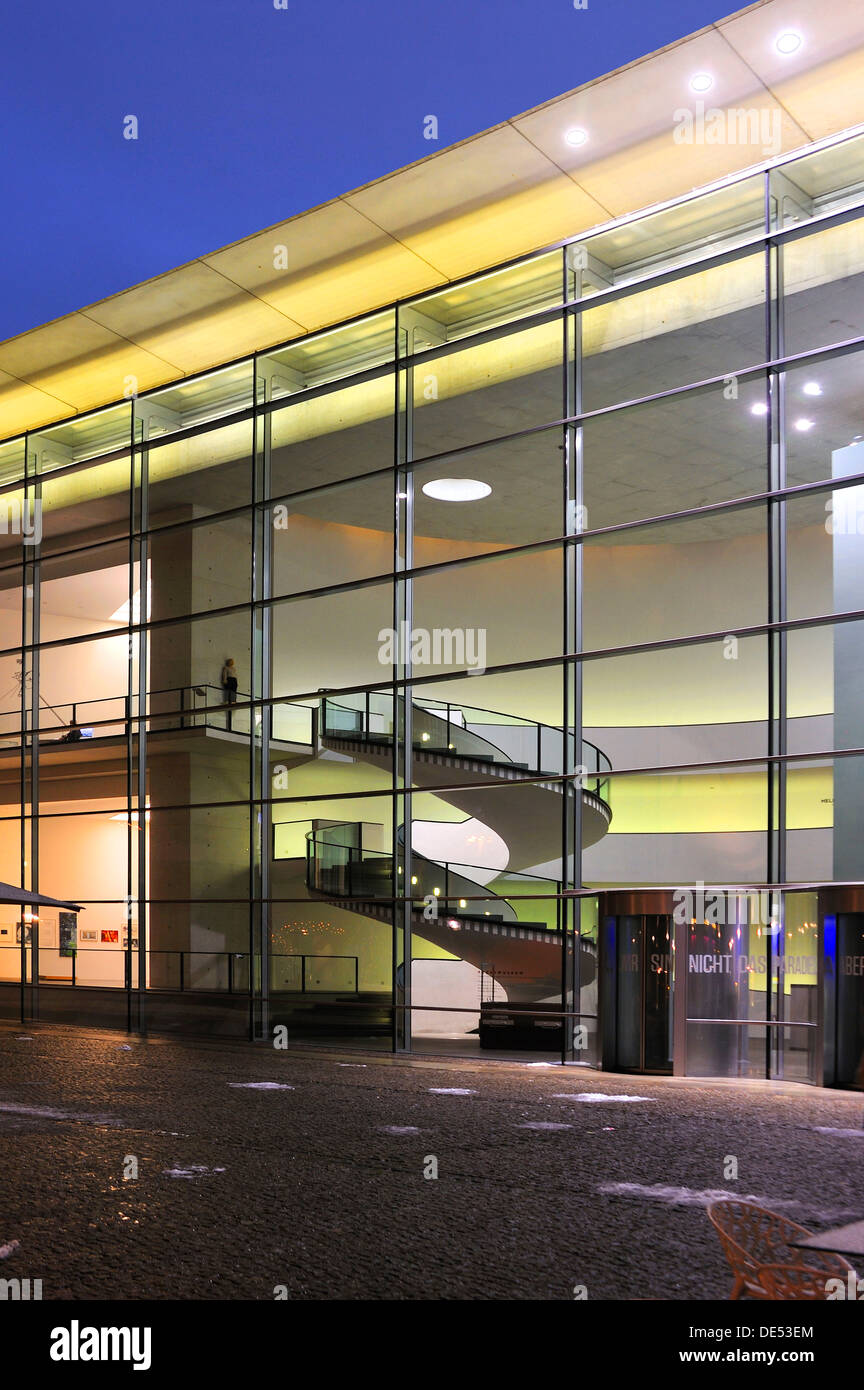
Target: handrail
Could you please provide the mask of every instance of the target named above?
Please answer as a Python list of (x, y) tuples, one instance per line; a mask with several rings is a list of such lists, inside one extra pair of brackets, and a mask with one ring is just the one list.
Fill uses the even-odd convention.
[[(527, 769), (534, 773), (547, 772), (556, 776), (575, 765), (575, 758), (562, 756), (557, 760), (570, 766), (555, 769), (545, 766), (544, 752), (559, 742), (570, 751), (575, 749), (576, 736), (573, 731), (497, 711), (446, 701), (429, 700), (414, 696), (412, 703), (414, 709), (423, 711), (443, 727), (443, 737), (439, 743), (432, 744), (430, 730), (419, 729), (420, 737), (413, 737), (414, 746), (421, 748), (424, 742), (429, 742), (430, 750), (452, 752), (464, 756), (493, 756), (494, 761), (519, 766), (518, 760), (478, 732), (487, 722), (469, 719), (472, 713), (491, 717), (498, 729), (533, 730), (531, 751), (535, 753), (534, 766)], [(395, 714), (392, 695), (385, 692), (367, 692), (358, 696), (356, 705), (324, 696), (321, 701), (321, 735), (337, 737), (351, 735), (372, 740), (379, 736), (392, 739), (400, 704), (404, 703), (405, 696), (397, 696)], [(595, 744), (583, 738), (581, 742), (581, 765), (596, 780), (595, 793), (602, 798), (609, 779), (601, 774), (613, 771), (611, 761)], [(351, 716), (352, 722), (360, 726), (347, 729), (331, 726), (328, 720), (328, 707)], [(373, 720), (389, 718), (389, 730), (377, 731), (373, 728)], [(464, 734), (472, 741), (468, 747), (464, 746)], [(585, 757), (589, 750), (593, 757)]]
[[(181, 992), (196, 991), (235, 995), (248, 995), (248, 975), (238, 980), (237, 975), (243, 975), (236, 962), (245, 962), (247, 970), (256, 958), (248, 951), (199, 951), (179, 949), (148, 948), (145, 953), (150, 967), (156, 958), (175, 958), (177, 967), (177, 989)], [(58, 947), (40, 946), (39, 985), (48, 987), (69, 985), (82, 989), (117, 988), (105, 980), (80, 979), (78, 960), (83, 956), (105, 961), (106, 957), (120, 957), (124, 966), (126, 988), (133, 988), (131, 967), (140, 955), (138, 947), (76, 946), (68, 955), (60, 955)], [(278, 961), (296, 961), (300, 963), (299, 992), (305, 994), (359, 994), (359, 956), (345, 954), (332, 955), (320, 952), (270, 952), (269, 959), (271, 963)], [(353, 984), (349, 987), (335, 988), (331, 986), (316, 989), (310, 985), (307, 961), (331, 961), (337, 960), (353, 962)], [(225, 985), (200, 985), (187, 977), (186, 957), (200, 957), (203, 970), (224, 967)], [(70, 962), (70, 975), (61, 977), (45, 975), (43, 968), (47, 959), (55, 955)], [(29, 957), (30, 945), (0, 945), (0, 952), (9, 951)], [(175, 986), (148, 983), (148, 989), (171, 988)]]
[[(352, 821), (306, 832), (306, 883), (311, 890), (331, 896), (363, 900), (390, 899), (396, 896), (403, 867), (397, 863), (394, 881), (392, 852), (364, 848), (361, 827)], [(494, 878), (506, 872), (509, 877), (538, 885), (539, 896), (556, 896), (556, 916), (560, 916), (561, 881), (544, 876), (447, 860), (436, 861), (414, 851), (411, 857), (411, 883), (405, 885), (405, 898), (421, 900), (439, 899), (448, 920), (476, 919), (485, 918), (518, 924), (520, 918), (509, 897), (487, 889), (471, 873), (490, 873)], [(345, 829), (356, 832), (358, 842), (352, 846), (336, 837)]]
[[(21, 725), (21, 706), (0, 712), (0, 747), (19, 747), (22, 738), (55, 741), (51, 736), (76, 724), (79, 729), (88, 727), (87, 711), (103, 716), (93, 721), (99, 728), (98, 737), (116, 737), (113, 725), (123, 734), (141, 722), (150, 722), (159, 729), (198, 727), (227, 728), (231, 731), (250, 733), (248, 729), (234, 730), (234, 716), (242, 716), (246, 723), (255, 707), (251, 695), (238, 691), (233, 702), (225, 701), (223, 687), (207, 682), (147, 691), (144, 709), (135, 710), (132, 704), (138, 702), (127, 693), (41, 706), (38, 712), (41, 721), (36, 725)], [(269, 707), (277, 724), (280, 710), (308, 711), (311, 726), (308, 738), (291, 738), (287, 741), (316, 744), (317, 705), (288, 701), (274, 701)], [(15, 725), (7, 731), (1, 731), (4, 720), (15, 721)], [(211, 716), (222, 717), (225, 723), (218, 723)], [(41, 722), (43, 716), (53, 720), (57, 722)], [(279, 741), (278, 733), (270, 736)], [(116, 705), (116, 714), (109, 709)]]

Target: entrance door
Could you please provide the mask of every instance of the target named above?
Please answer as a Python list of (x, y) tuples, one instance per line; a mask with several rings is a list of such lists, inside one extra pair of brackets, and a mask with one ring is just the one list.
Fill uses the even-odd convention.
[(672, 921), (667, 914), (618, 916), (615, 937), (615, 1015), (616, 1023), (615, 1066), (620, 1070), (655, 1073), (672, 1073), (672, 1046), (671, 965)]

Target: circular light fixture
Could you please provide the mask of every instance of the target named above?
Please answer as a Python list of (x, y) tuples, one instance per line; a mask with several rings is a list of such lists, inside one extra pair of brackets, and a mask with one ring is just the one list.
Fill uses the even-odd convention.
[(805, 417), (801, 417), (795, 421), (795, 429), (801, 432), (809, 432), (814, 426), (814, 421)]
[(584, 128), (578, 127), (572, 127), (565, 133), (565, 140), (568, 145), (574, 148), (578, 148), (584, 146), (588, 140), (588, 133)]
[(696, 93), (704, 93), (710, 91), (714, 84), (714, 79), (711, 74), (704, 72), (700, 72), (693, 75), (690, 80), (689, 85), (691, 90)]
[(803, 42), (802, 36), (798, 32), (789, 30), (782, 33), (775, 39), (775, 47), (778, 52), (784, 56), (788, 56), (798, 51)]
[(810, 381), (805, 383), (802, 389), (802, 393), (807, 396), (814, 397), (822, 396), (823, 392), (821, 385), (815, 381)]
[(440, 478), (423, 485), (422, 492), (427, 496), (436, 500), (452, 502), (463, 502), (479, 500), (488, 496), (492, 491), (491, 486), (484, 482), (468, 478)]
[(768, 404), (764, 402), (755, 402), (750, 408), (750, 413), (755, 416), (764, 416), (768, 414), (769, 408)]

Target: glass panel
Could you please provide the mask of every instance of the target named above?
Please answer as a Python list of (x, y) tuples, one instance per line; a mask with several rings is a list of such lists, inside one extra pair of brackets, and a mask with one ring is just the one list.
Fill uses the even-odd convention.
[[(168, 528), (152, 533), (148, 543), (149, 567), (148, 590), (150, 616), (154, 619), (181, 617), (211, 609), (249, 603), (251, 596), (252, 570), (252, 525), (251, 511), (222, 520)], [(240, 614), (237, 620), (248, 626), (249, 614)], [(136, 582), (137, 606), (141, 605)]]
[(861, 336), (864, 332), (864, 244), (860, 220), (853, 220), (809, 235), (793, 239), (784, 245), (782, 253), (784, 296), (785, 352), (791, 354)]
[[(585, 421), (581, 429), (586, 513), (581, 530), (590, 530), (764, 492), (768, 486), (767, 458), (766, 383), (764, 376), (739, 380), (730, 388), (716, 386), (609, 413)], [(706, 535), (723, 522), (720, 517), (705, 519)]]
[(617, 995), (615, 1003), (617, 1023), (616, 1065), (628, 1069), (641, 1069), (642, 1063), (642, 918), (638, 916), (622, 916), (617, 919), (616, 940), (616, 961)]
[(253, 403), (252, 376), (252, 359), (185, 380), (134, 400), (136, 440), (153, 439), (251, 407)]
[(85, 467), (55, 478), (43, 479), (41, 494), (41, 525), (44, 550), (48, 552), (76, 548), (115, 537), (128, 537), (130, 524), (130, 502), (131, 462), (128, 454), (91, 468)]
[[(449, 463), (437, 461), (414, 467), (414, 563), (419, 566), (559, 536), (565, 532), (563, 505), (564, 465), (561, 428), (554, 428), (464, 454)], [(486, 496), (467, 502), (452, 499), (467, 478), (491, 490)]]
[(333, 482), (393, 466), (395, 445), (394, 422), (394, 382), (391, 373), (382, 373), (370, 379), (324, 389), (292, 399), (270, 413), (271, 455), (271, 496), (276, 497), (290, 496)]
[[(205, 898), (197, 902), (175, 904), (152, 901), (147, 905), (148, 930), (147, 986), (155, 990), (197, 991), (227, 996), (236, 1011), (240, 1033), (244, 1033), (243, 1022), (248, 1029), (249, 980), (249, 906), (245, 903), (218, 903)], [(181, 1003), (173, 1005), (174, 1027), (188, 1012)], [(195, 1016), (202, 1022), (211, 1016), (195, 1002)], [(144, 1007), (150, 1012), (160, 1006), (149, 999)], [(224, 1031), (208, 1022), (208, 1031)], [(137, 979), (138, 963), (136, 958), (133, 978)], [(155, 1019), (160, 1015), (147, 1013)]]
[[(131, 612), (137, 620), (140, 598), (140, 565), (133, 564), (130, 571), (128, 543), (118, 541), (107, 546), (94, 546), (53, 558), (43, 558), (40, 568), (39, 603), (40, 639), (47, 641), (121, 629), (129, 626)], [(93, 660), (94, 653), (87, 648), (78, 649), (78, 657), (84, 661)], [(130, 607), (130, 581), (133, 597)]]
[(490, 272), (475, 279), (448, 287), (400, 309), (400, 326), (407, 339), (404, 350), (409, 353), (469, 335), (562, 303), (562, 253), (556, 251)]
[[(81, 741), (98, 740), (119, 740), (118, 756), (122, 757), (129, 675), (129, 638), (122, 630), (115, 635), (89, 639), (72, 645), (41, 649), (40, 655), (39, 694), (40, 742), (52, 747), (61, 742), (78, 743), (76, 728)], [(69, 751), (45, 749), (42, 761), (61, 764), (69, 761)]]
[(24, 478), (25, 464), (26, 442), (23, 436), (0, 444), (0, 485)]
[[(81, 961), (82, 981), (94, 984), (123, 985), (122, 952), (127, 923), (126, 898), (129, 891), (129, 862), (133, 839), (126, 815), (118, 811), (118, 801), (97, 796), (104, 788), (94, 785), (95, 797), (63, 801), (55, 798), (44, 803), (39, 824), (40, 854), (39, 890), (47, 895), (86, 906), (78, 918), (77, 946), (88, 953)], [(46, 973), (71, 979), (71, 959), (59, 956), (59, 917), (56, 909), (48, 911), (45, 921), (50, 924), (50, 938), (42, 933), (43, 914), (40, 910), (40, 945), (51, 946), (55, 954), (40, 965)], [(52, 794), (43, 788), (43, 797)]]
[(768, 751), (768, 639), (759, 636), (656, 651), (642, 652), (583, 662), (583, 713), (585, 738), (602, 749), (616, 768), (631, 768), (709, 763), (714, 758), (759, 757)]
[(48, 427), (28, 436), (28, 471), (44, 473), (66, 465), (120, 450), (127, 450), (131, 442), (132, 416), (131, 401)]
[[(814, 214), (829, 212), (861, 199), (864, 176), (864, 139), (859, 135), (783, 164), (778, 170), (772, 172), (772, 190), (777, 197), (786, 191), (781, 184), (781, 178), (793, 184), (793, 202), (795, 189), (800, 190), (814, 205), (803, 209)], [(800, 205), (784, 208), (784, 225), (801, 219)]]
[(257, 361), (259, 402), (277, 399), (383, 365), (393, 360), (395, 347), (395, 313), (389, 309), (364, 319), (296, 340), (282, 348), (259, 357)]
[[(328, 787), (338, 794), (357, 784), (374, 786), (375, 771), (330, 763), (292, 767), (275, 787), (271, 927), (271, 984), (275, 1022), (287, 1024), (295, 1037), (342, 1039), (376, 1047), (388, 1047), (392, 1033), (392, 945), (393, 919), (392, 800), (391, 796), (326, 797)], [(376, 777), (382, 788), (389, 788), (390, 776), (382, 772)], [(315, 1013), (309, 1011), (309, 996), (315, 996)], [(313, 799), (302, 800), (307, 789)]]
[[(857, 912), (841, 912), (825, 918), (826, 946), (826, 968), (836, 966), (836, 974), (831, 970), (826, 981), (827, 990), (836, 992), (836, 1084), (848, 1087), (860, 1085), (860, 1069), (864, 1051), (864, 914)], [(835, 1001), (829, 998), (829, 1008), (835, 1008)], [(829, 940), (835, 949), (828, 954)]]
[(253, 421), (248, 420), (212, 429), (187, 438), (156, 441), (146, 451), (147, 459), (149, 526), (156, 527), (248, 505), (252, 499), (252, 469)]
[(387, 680), (391, 674), (392, 588), (388, 583), (307, 599), (273, 604), (273, 658), (272, 689), (280, 698), (312, 691), (375, 683)]
[[(569, 247), (571, 263), (582, 249), (589, 283), (582, 290), (589, 293), (640, 278), (732, 247), (764, 232), (764, 180), (760, 174), (709, 193), (700, 195), (653, 214), (626, 220), (621, 224)], [(591, 262), (595, 262), (595, 277), (591, 276)]]
[(773, 1029), (774, 1051), (772, 1075), (787, 1080), (817, 1084), (816, 1074), (818, 1026), (819, 952), (818, 899), (817, 893), (788, 893), (783, 896), (784, 922), (775, 939), (777, 948), (772, 981), (774, 1018), (791, 1026)]
[(836, 554), (839, 571), (844, 568), (843, 559), (849, 552), (852, 560), (859, 545), (864, 549), (864, 514), (861, 537), (849, 544), (845, 539), (835, 540), (834, 531), (842, 535), (850, 527), (854, 537), (860, 489), (852, 488), (829, 492), (819, 492), (788, 500), (786, 506), (787, 538), (787, 592), (788, 616), (792, 619), (826, 614), (836, 611), (837, 601), (853, 600), (849, 607), (864, 607), (864, 581), (859, 577), (857, 563), (848, 566), (848, 583), (839, 584), (835, 595), (834, 567)]
[(764, 766), (733, 766), (688, 772), (634, 773), (613, 772), (609, 779), (609, 791), (604, 795), (613, 813), (608, 833), (583, 850), (583, 873), (586, 884), (595, 888), (649, 884), (750, 883), (764, 881), (767, 863), (768, 778)]
[(767, 360), (764, 299), (765, 281), (764, 257), (760, 254), (744, 257), (586, 309), (581, 316), (583, 352), (583, 409), (589, 411), (704, 379), (730, 375)]
[(476, 561), (415, 579), (412, 641), (413, 671), (418, 676), (452, 670), (471, 670), (480, 676), (488, 666), (560, 655), (562, 647), (563, 553), (557, 548), (542, 552)]
[[(646, 526), (584, 540), (584, 611), (585, 651), (715, 631), (728, 632), (767, 620), (767, 540), (765, 507), (754, 506)], [(705, 653), (713, 669), (715, 656), (728, 661), (735, 646), (721, 641)]]
[(858, 443), (864, 435), (864, 419), (861, 408), (861, 394), (864, 354), (850, 353), (826, 359), (787, 372), (785, 377), (786, 447), (787, 482), (791, 486), (864, 471), (864, 449), (858, 452)]
[[(560, 899), (561, 820), (565, 803), (559, 786), (526, 786), (501, 775), (508, 763), (482, 751), (478, 735), (470, 734), (478, 747), (461, 743), (467, 732), (453, 730), (453, 747), (426, 753), (441, 735), (424, 744), (425, 727), (415, 743), (411, 813), (411, 864), (413, 956), (420, 963), (414, 985), (414, 1025), (419, 1047), (463, 1053), (504, 1048), (510, 1053), (560, 1050), (562, 1045), (561, 994), (563, 932)], [(415, 736), (421, 724), (436, 725), (441, 715), (415, 704)], [(435, 792), (437, 781), (451, 785)], [(452, 785), (465, 780), (465, 790)], [(548, 861), (541, 870), (530, 867)]]
[(691, 1076), (722, 1076), (734, 1078), (763, 1079), (768, 1075), (767, 1050), (769, 1046), (768, 1034), (770, 1030), (764, 1025), (754, 1023), (737, 1025), (699, 1022), (687, 1022), (687, 1050), (686, 1073)]
[(563, 417), (563, 339), (561, 322), (557, 319), (520, 332), (515, 332), (440, 356), (429, 355), (413, 369), (413, 456), (418, 459), (514, 433), (526, 427), (556, 420)]
[(278, 596), (380, 575), (391, 572), (394, 558), (393, 521), (395, 513), (395, 473), (294, 497), (289, 505), (277, 504), (268, 509), (267, 521), (272, 525), (272, 590)]
[[(225, 706), (217, 721), (207, 716), (206, 723), (215, 723), (239, 735), (249, 735), (249, 707), (251, 671), (249, 611), (241, 608), (236, 612), (181, 623), (171, 622), (150, 629), (148, 641), (149, 711), (151, 715), (164, 714), (166, 718), (151, 725), (154, 730), (178, 727), (183, 710), (212, 711), (214, 706)], [(237, 687), (232, 693), (223, 679), (229, 658), (232, 662)], [(154, 589), (152, 614), (154, 621), (167, 616), (157, 605), (159, 593)]]

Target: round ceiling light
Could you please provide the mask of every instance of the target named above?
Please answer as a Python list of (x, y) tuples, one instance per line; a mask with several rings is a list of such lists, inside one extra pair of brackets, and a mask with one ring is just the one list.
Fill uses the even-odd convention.
[(775, 41), (775, 47), (778, 52), (784, 56), (788, 56), (798, 51), (802, 44), (803, 40), (801, 35), (794, 31), (785, 31), (778, 36)]
[(812, 397), (820, 397), (823, 393), (821, 384), (815, 381), (808, 381), (802, 386), (802, 394)]
[(423, 485), (422, 492), (427, 496), (436, 500), (451, 502), (465, 502), (479, 500), (490, 495), (492, 489), (486, 482), (468, 478), (439, 478)]
[(566, 143), (572, 147), (577, 148), (585, 145), (588, 140), (588, 133), (584, 128), (578, 127), (573, 127), (567, 131), (565, 137)]
[(704, 72), (700, 72), (691, 77), (689, 85), (691, 90), (696, 93), (706, 93), (714, 86), (714, 80), (711, 74)]

